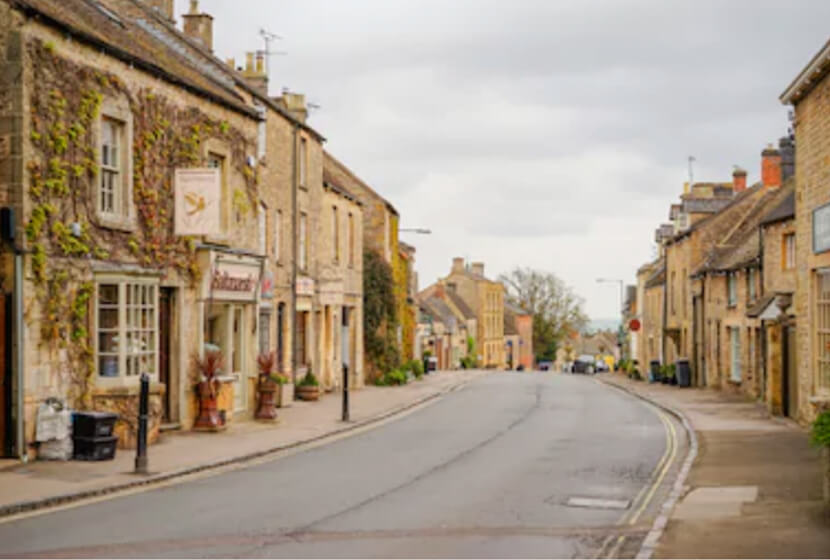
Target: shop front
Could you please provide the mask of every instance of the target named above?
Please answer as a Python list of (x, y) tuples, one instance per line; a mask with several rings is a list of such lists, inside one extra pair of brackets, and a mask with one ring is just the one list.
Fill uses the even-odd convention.
[(212, 248), (200, 253), (200, 262), (203, 273), (201, 290), (200, 311), (202, 318), (202, 350), (220, 351), (224, 366), (219, 380), (231, 390), (222, 391), (225, 397), (220, 404), (224, 409), (225, 419), (250, 416), (254, 408), (256, 377), (256, 357), (260, 348), (260, 332), (259, 299), (263, 265), (262, 257), (246, 253), (219, 250)]

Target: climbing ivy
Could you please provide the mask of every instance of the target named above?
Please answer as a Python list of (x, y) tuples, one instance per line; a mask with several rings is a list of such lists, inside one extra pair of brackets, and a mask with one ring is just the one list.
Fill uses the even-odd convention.
[(397, 340), (398, 318), (392, 269), (379, 254), (366, 248), (363, 257), (363, 276), (364, 350), (367, 361), (367, 370), (369, 382), (398, 367), (401, 361)]
[[(90, 406), (94, 358), (89, 332), (89, 314), (93, 290), (89, 261), (93, 259), (115, 263), (137, 263), (165, 274), (176, 272), (195, 283), (198, 279), (195, 239), (173, 235), (173, 172), (175, 168), (205, 166), (203, 144), (215, 138), (231, 149), (230, 165), (245, 179), (245, 192), (234, 193), (234, 207), (254, 207), (257, 199), (258, 169), (247, 166), (246, 155), (254, 151), (253, 140), (225, 121), (210, 118), (195, 107), (183, 108), (145, 88), (133, 92), (115, 75), (62, 58), (53, 44), (32, 40), (27, 46), (32, 63), (34, 87), (31, 92), (30, 141), (33, 155), (27, 160), (29, 208), (25, 229), (33, 280), (41, 311), (41, 341), (52, 349), (66, 348), (76, 406)], [(127, 99), (133, 118), (133, 201), (137, 218), (133, 231), (122, 231), (97, 224), (94, 193), (99, 171), (96, 161), (95, 128), (104, 98)]]

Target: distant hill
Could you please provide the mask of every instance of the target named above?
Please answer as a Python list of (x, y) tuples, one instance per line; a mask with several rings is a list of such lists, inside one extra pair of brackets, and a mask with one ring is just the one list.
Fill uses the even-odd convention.
[(620, 319), (591, 319), (586, 327), (586, 331), (593, 332), (604, 330), (610, 330), (614, 332), (618, 330), (620, 323)]

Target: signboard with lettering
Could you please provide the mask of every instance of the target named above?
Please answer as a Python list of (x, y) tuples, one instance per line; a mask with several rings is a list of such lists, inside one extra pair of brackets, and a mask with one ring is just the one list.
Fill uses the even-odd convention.
[(312, 278), (302, 276), (297, 278), (296, 285), (296, 295), (301, 296), (314, 296), (315, 283)]
[(818, 208), (813, 211), (813, 253), (822, 253), (830, 250), (830, 203)]
[(176, 235), (210, 235), (221, 231), (221, 179), (219, 169), (210, 168), (175, 169), (174, 184), (174, 230)]
[(218, 259), (214, 264), (209, 278), (211, 295), (213, 299), (223, 300), (252, 301), (256, 300), (259, 281), (260, 266), (237, 262), (226, 262)]

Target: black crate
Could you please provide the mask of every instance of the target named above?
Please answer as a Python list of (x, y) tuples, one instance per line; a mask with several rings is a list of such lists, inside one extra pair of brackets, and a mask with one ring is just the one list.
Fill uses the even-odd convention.
[(114, 428), (118, 415), (110, 412), (98, 412), (86, 411), (84, 412), (75, 412), (73, 415), (73, 437), (94, 438), (107, 437), (112, 436)]
[(74, 449), (73, 450), (73, 459), (84, 461), (102, 461), (114, 459), (118, 438), (117, 436), (108, 436), (93, 438), (77, 437), (73, 438)]

